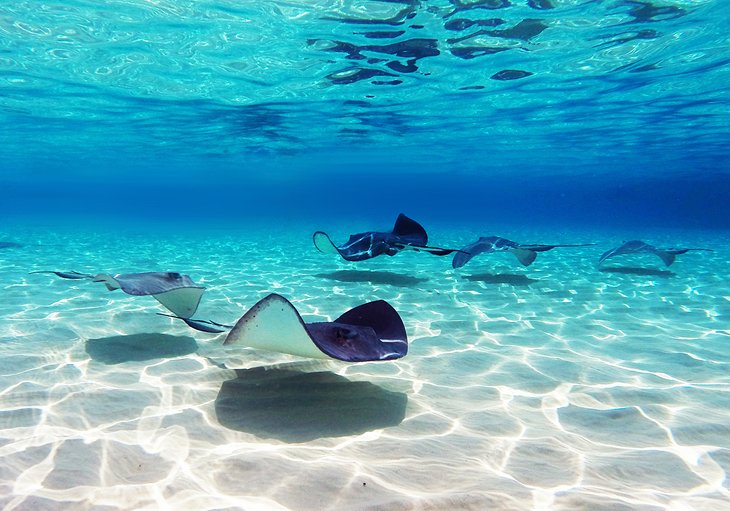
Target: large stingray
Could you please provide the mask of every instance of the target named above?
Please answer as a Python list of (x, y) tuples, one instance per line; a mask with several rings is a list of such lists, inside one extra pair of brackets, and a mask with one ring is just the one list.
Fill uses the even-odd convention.
[(369, 231), (351, 235), (347, 242), (337, 247), (325, 232), (318, 231), (313, 234), (313, 241), (315, 246), (320, 252), (338, 254), (347, 261), (363, 261), (384, 254), (392, 256), (405, 249), (428, 252), (434, 255), (443, 256), (451, 253), (455, 250), (427, 246), (428, 238), (426, 231), (420, 224), (401, 213), (398, 217), (391, 232), (385, 232)]
[(176, 272), (150, 272), (112, 275), (102, 273), (94, 275), (76, 272), (46, 271), (37, 271), (31, 273), (45, 273), (54, 274), (62, 278), (76, 280), (85, 279), (104, 283), (109, 291), (119, 289), (128, 294), (136, 296), (144, 296), (151, 295), (175, 315), (183, 319), (189, 319), (196, 311), (205, 288), (194, 283), (190, 277)]
[(602, 254), (599, 260), (599, 266), (608, 259), (619, 255), (638, 254), (644, 253), (657, 255), (663, 261), (666, 266), (670, 266), (674, 262), (677, 255), (683, 254), (689, 251), (712, 251), (712, 249), (702, 248), (658, 248), (639, 240), (631, 240)]
[(407, 335), (402, 319), (391, 305), (382, 300), (366, 303), (349, 310), (331, 322), (305, 323), (296, 308), (285, 298), (277, 294), (271, 294), (255, 304), (234, 326), (224, 341), (225, 345), (238, 343), (249, 347), (313, 358), (331, 358), (352, 362), (393, 360), (405, 356), (408, 350)]
[(509, 252), (513, 254), (523, 266), (529, 266), (536, 258), (538, 252), (544, 252), (559, 247), (575, 247), (588, 246), (592, 244), (563, 244), (555, 245), (533, 244), (522, 244), (497, 236), (490, 236), (488, 237), (481, 237), (475, 242), (464, 247), (454, 255), (452, 262), (453, 268), (461, 268), (475, 256), (483, 253), (504, 252)]
[[(318, 359), (333, 358), (350, 362), (377, 361), (398, 359), (406, 355), (408, 350), (407, 335), (402, 319), (391, 305), (381, 300), (366, 303), (349, 310), (332, 322), (305, 323), (298, 311), (287, 299), (277, 294), (271, 294), (258, 302), (237, 321), (225, 338), (224, 345), (237, 344), (259, 349)], [(189, 326), (197, 329), (204, 324), (227, 327), (219, 323), (198, 320), (192, 321), (184, 319)], [(216, 332), (213, 328), (202, 331)]]

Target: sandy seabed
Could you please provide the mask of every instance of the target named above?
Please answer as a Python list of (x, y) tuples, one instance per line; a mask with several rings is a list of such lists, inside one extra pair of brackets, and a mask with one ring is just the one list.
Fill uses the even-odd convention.
[[(595, 266), (600, 253), (637, 234), (618, 232), (498, 232), (476, 229), (431, 231), (435, 245), (461, 246), (481, 235), (497, 234), (528, 243), (594, 243), (598, 246), (546, 251), (526, 270), (507, 254), (480, 255), (459, 271), (451, 270), (450, 259), (410, 252), (353, 265), (315, 251), (307, 228), (208, 233), (197, 237), (123, 230), (60, 230), (10, 226), (0, 233), (0, 240), (22, 243), (0, 251), (0, 506), (6, 510), (218, 509), (273, 510), (711, 510), (730, 509), (730, 239), (727, 232), (660, 231), (640, 234), (651, 244), (707, 246), (716, 252), (684, 254), (669, 268), (648, 256), (612, 260), (602, 272)], [(203, 334), (155, 313), (164, 311), (154, 299), (107, 291), (102, 285), (28, 273), (34, 270), (75, 270), (85, 272), (181, 271), (207, 287), (197, 317), (231, 323), (268, 292), (289, 297), (308, 321), (332, 320), (347, 309), (369, 300), (387, 299), (403, 316), (411, 344), (408, 356), (396, 362), (353, 364), (311, 361), (222, 345), (223, 335)], [(341, 226), (331, 234), (337, 242), (359, 226)]]

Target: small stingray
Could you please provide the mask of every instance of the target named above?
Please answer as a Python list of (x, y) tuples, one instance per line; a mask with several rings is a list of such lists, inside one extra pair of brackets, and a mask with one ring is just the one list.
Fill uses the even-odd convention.
[(152, 272), (110, 275), (101, 273), (96, 275), (85, 274), (74, 271), (69, 272), (53, 271), (37, 271), (32, 273), (41, 273), (54, 274), (61, 278), (76, 280), (86, 279), (104, 283), (108, 290), (112, 291), (118, 289), (130, 295), (137, 296), (144, 296), (151, 295), (176, 316), (188, 320), (196, 311), (205, 288), (194, 283), (189, 276), (174, 272)]
[(605, 261), (610, 258), (621, 255), (636, 254), (653, 254), (660, 258), (668, 268), (674, 262), (677, 255), (683, 254), (689, 251), (713, 251), (712, 249), (702, 248), (658, 248), (639, 240), (632, 240), (625, 242), (620, 246), (612, 249), (604, 253), (600, 258), (598, 263), (599, 267)]
[(313, 234), (313, 241), (316, 248), (323, 253), (338, 254), (347, 261), (363, 261), (384, 254), (392, 256), (405, 249), (428, 252), (434, 255), (441, 256), (447, 255), (455, 251), (454, 249), (446, 249), (427, 246), (428, 238), (426, 231), (420, 224), (401, 213), (398, 217), (391, 232), (382, 232), (370, 231), (351, 235), (347, 242), (337, 247), (325, 232), (318, 231)]
[(235, 325), (224, 340), (224, 345), (239, 344), (249, 347), (311, 358), (330, 358), (351, 362), (390, 360), (401, 358), (407, 354), (408, 348), (406, 331), (402, 320), (395, 309), (383, 300), (366, 303), (344, 313), (333, 322), (305, 323), (296, 308), (285, 298), (277, 294), (271, 294), (255, 304)]
[(481, 237), (475, 242), (463, 248), (455, 254), (452, 263), (453, 268), (461, 268), (475, 256), (482, 253), (505, 252), (509, 252), (513, 254), (523, 266), (528, 267), (536, 258), (538, 252), (544, 252), (559, 247), (576, 247), (589, 246), (593, 244), (568, 244), (554, 245), (532, 244), (520, 244), (505, 238), (494, 236), (488, 237)]
[(18, 248), (22, 246), (21, 244), (13, 242), (10, 242), (0, 241), (0, 249), (13, 248)]

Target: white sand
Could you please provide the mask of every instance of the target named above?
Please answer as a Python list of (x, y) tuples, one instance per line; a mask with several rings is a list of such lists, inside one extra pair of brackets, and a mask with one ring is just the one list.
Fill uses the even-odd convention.
[[(431, 231), (435, 245), (462, 245), (479, 235), (502, 234), (524, 242), (599, 242), (599, 246), (546, 252), (527, 270), (505, 255), (480, 255), (457, 273), (448, 259), (410, 252), (352, 265), (315, 252), (306, 229), (292, 227), (289, 232), (205, 233), (198, 238), (161, 233), (71, 231), (7, 228), (0, 238), (25, 243), (25, 247), (0, 250), (0, 505), (8, 510), (67, 510), (146, 509), (346, 510), (730, 509), (730, 319), (730, 278), (728, 233), (661, 231), (642, 236), (651, 243), (711, 246), (717, 252), (684, 254), (667, 270), (658, 259), (613, 260), (611, 266), (650, 268), (626, 273), (599, 272), (594, 268), (599, 254), (632, 234), (613, 232), (552, 232)], [(181, 271), (208, 287), (197, 316), (230, 323), (270, 291), (289, 297), (309, 320), (327, 320), (366, 300), (387, 299), (402, 313), (412, 344), (408, 356), (398, 362), (358, 364), (306, 362), (291, 357), (221, 347), (222, 337), (200, 333), (154, 313), (162, 310), (152, 298), (131, 297), (94, 283), (26, 273), (41, 269), (90, 272)], [(336, 241), (348, 234), (345, 227), (332, 233)]]

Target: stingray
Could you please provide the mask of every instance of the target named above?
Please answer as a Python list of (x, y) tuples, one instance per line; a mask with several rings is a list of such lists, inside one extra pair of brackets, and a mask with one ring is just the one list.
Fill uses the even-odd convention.
[(22, 246), (21, 244), (14, 242), (0, 241), (0, 249), (13, 248), (18, 248)]
[(520, 244), (504, 238), (495, 236), (481, 237), (475, 242), (463, 248), (455, 254), (452, 263), (453, 268), (460, 268), (467, 264), (474, 256), (484, 253), (503, 252), (509, 252), (513, 254), (523, 266), (528, 266), (533, 263), (537, 256), (537, 252), (545, 252), (560, 247), (576, 247), (589, 246), (593, 244), (563, 244), (555, 245), (533, 244)]
[(79, 280), (86, 279), (102, 283), (111, 291), (119, 289), (130, 295), (137, 296), (152, 296), (176, 316), (187, 321), (196, 321), (188, 319), (196, 312), (205, 288), (194, 283), (190, 277), (176, 272), (150, 272), (112, 275), (102, 273), (94, 275), (72, 271), (68, 272), (56, 271), (38, 271), (30, 273), (44, 273), (53, 274), (65, 279)]
[[(217, 333), (213, 327), (231, 328), (224, 341), (223, 345), (240, 344), (247, 347), (317, 359), (332, 358), (349, 362), (380, 361), (397, 359), (406, 355), (408, 350), (406, 330), (398, 313), (390, 304), (382, 300), (365, 303), (347, 311), (332, 322), (305, 323), (295, 306), (281, 295), (271, 294), (258, 302), (231, 327), (211, 321), (195, 320), (195, 324), (185, 321), (191, 327), (201, 330), (200, 326), (213, 325), (208, 332)], [(185, 320), (185, 318), (163, 314), (162, 315)]]
[(331, 358), (351, 362), (394, 360), (406, 356), (408, 349), (407, 336), (404, 324), (396, 310), (385, 301), (381, 300), (365, 303), (347, 311), (332, 322), (305, 323), (298, 311), (287, 299), (277, 294), (270, 294), (255, 304), (233, 327), (224, 340), (224, 345), (239, 344), (249, 347), (311, 358)]
[(204, 288), (196, 285), (188, 276), (170, 272), (156, 272), (113, 275), (103, 274), (93, 275), (76, 272), (41, 271), (32, 273), (52, 273), (62, 278), (78, 280), (87, 279), (104, 283), (109, 290), (121, 289), (131, 295), (151, 295), (174, 314), (159, 314), (181, 320), (194, 329), (210, 333), (221, 333), (230, 328), (223, 344), (239, 344), (248, 347), (317, 359), (331, 358), (351, 362), (394, 360), (406, 356), (408, 349), (407, 334), (402, 320), (396, 310), (387, 302), (380, 300), (366, 303), (349, 310), (332, 322), (305, 323), (298, 311), (287, 299), (277, 294), (271, 294), (258, 302), (232, 326), (206, 320), (190, 319), (197, 309)]
[(318, 231), (313, 234), (313, 241), (316, 248), (323, 253), (338, 254), (347, 261), (363, 261), (384, 254), (392, 256), (405, 249), (428, 252), (434, 255), (441, 256), (448, 255), (456, 250), (428, 246), (428, 237), (426, 231), (420, 224), (401, 213), (398, 217), (391, 232), (385, 232), (369, 231), (351, 235), (345, 244), (336, 246), (325, 232)]
[(668, 268), (675, 260), (676, 256), (691, 251), (713, 251), (712, 249), (702, 248), (658, 248), (639, 240), (631, 240), (602, 254), (599, 260), (599, 266), (608, 259), (618, 255), (639, 254), (645, 253), (649, 254), (653, 254), (659, 257)]

